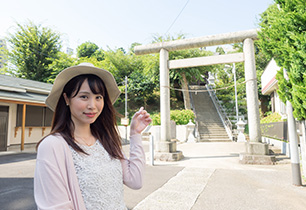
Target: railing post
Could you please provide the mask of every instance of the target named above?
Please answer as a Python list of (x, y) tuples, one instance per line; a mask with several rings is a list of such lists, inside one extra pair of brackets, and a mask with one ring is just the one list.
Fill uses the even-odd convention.
[(149, 145), (150, 149), (149, 147), (150, 153), (150, 163), (153, 167), (154, 165), (154, 139), (153, 135), (150, 135), (149, 139), (150, 141), (150, 147)]

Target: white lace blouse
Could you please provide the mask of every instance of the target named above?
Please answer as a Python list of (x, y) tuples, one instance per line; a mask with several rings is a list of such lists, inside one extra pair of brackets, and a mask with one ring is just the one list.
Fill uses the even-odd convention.
[(81, 153), (76, 152), (72, 147), (70, 147), (77, 176), (82, 196), (87, 210), (101, 210), (105, 209), (120, 210), (127, 209), (124, 202), (123, 191), (123, 183), (122, 168), (120, 160), (116, 159), (112, 159), (111, 157), (104, 148), (101, 143), (97, 140), (95, 144), (91, 146), (79, 145), (88, 155)]

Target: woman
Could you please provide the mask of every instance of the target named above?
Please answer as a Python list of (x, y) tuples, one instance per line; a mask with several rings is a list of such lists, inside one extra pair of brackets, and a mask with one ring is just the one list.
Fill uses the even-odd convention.
[(120, 93), (114, 78), (108, 71), (84, 64), (64, 69), (57, 77), (46, 101), (47, 106), (54, 111), (51, 133), (37, 144), (38, 150), (34, 181), (34, 196), (38, 209), (72, 209), (76, 210), (105, 209), (126, 209), (123, 198), (123, 183), (134, 190), (142, 187), (142, 180), (145, 163), (145, 157), (140, 134), (152, 120), (147, 112), (142, 108), (133, 116), (130, 127), (130, 156), (128, 160), (123, 154), (121, 148), (121, 140), (117, 130), (115, 112), (113, 105)]

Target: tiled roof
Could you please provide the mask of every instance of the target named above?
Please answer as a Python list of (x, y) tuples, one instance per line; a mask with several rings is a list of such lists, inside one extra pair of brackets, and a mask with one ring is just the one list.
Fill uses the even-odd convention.
[(19, 78), (17, 78), (10, 76), (4, 75), (0, 75), (0, 101), (3, 100), (10, 100), (27, 102), (44, 103), (45, 99), (51, 90), (52, 86), (52, 84), (45, 83), (36, 81)]

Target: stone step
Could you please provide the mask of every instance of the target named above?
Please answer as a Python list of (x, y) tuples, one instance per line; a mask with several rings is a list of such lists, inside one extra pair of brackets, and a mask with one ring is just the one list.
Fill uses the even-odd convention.
[(199, 132), (202, 133), (206, 133), (206, 131), (216, 132), (220, 132), (225, 131), (223, 132), (227, 131), (225, 129), (220, 127), (220, 128), (206, 127), (200, 127), (203, 128), (198, 130), (202, 130), (205, 132)]
[[(200, 114), (198, 111), (198, 114), (203, 115), (204, 113), (208, 113), (213, 114), (211, 113), (206, 109), (210, 108), (209, 109), (213, 106), (215, 105), (213, 104), (208, 103), (206, 104), (200, 104), (201, 106), (201, 108), (197, 110), (202, 110), (202, 111)], [(215, 114), (218, 115), (218, 113)]]
[(228, 137), (227, 133), (218, 134), (214, 133), (209, 133), (205, 134), (200, 134), (201, 139), (203, 137), (204, 138), (208, 137), (209, 138), (220, 138), (218, 137), (224, 138), (228, 138)]
[[(196, 114), (196, 120), (198, 123), (198, 129), (200, 137), (200, 141), (215, 142), (219, 142), (217, 141), (224, 142), (222, 141), (227, 142), (231, 141), (229, 138), (225, 129), (218, 113), (208, 93), (209, 92), (198, 92), (197, 94), (193, 93), (191, 94), (193, 98), (194, 107)], [(201, 86), (192, 86), (191, 89), (197, 89), (206, 90), (206, 87)]]
[(223, 126), (223, 124), (221, 120), (216, 117), (209, 119), (208, 119), (204, 117), (202, 118), (197, 118), (197, 120), (200, 120), (198, 121), (204, 124), (209, 125)]
[(200, 137), (201, 140), (226, 140), (226, 141), (231, 139), (228, 138), (230, 137)]
[(201, 127), (211, 130), (224, 130), (226, 129), (222, 126), (209, 126), (201, 125)]
[(221, 123), (217, 122), (205, 122), (201, 121), (199, 124), (199, 125), (207, 127), (219, 127), (224, 128), (223, 123), (219, 122)]
[(203, 135), (208, 134), (218, 134), (216, 135), (221, 134), (227, 134), (226, 130), (224, 129), (219, 129), (221, 130), (217, 129), (219, 130), (211, 129), (209, 129), (205, 128), (207, 129), (201, 128), (203, 129), (199, 129), (199, 133), (201, 134), (205, 134)]
[(228, 138), (226, 139), (201, 139), (198, 141), (203, 142), (230, 142), (232, 141)]

